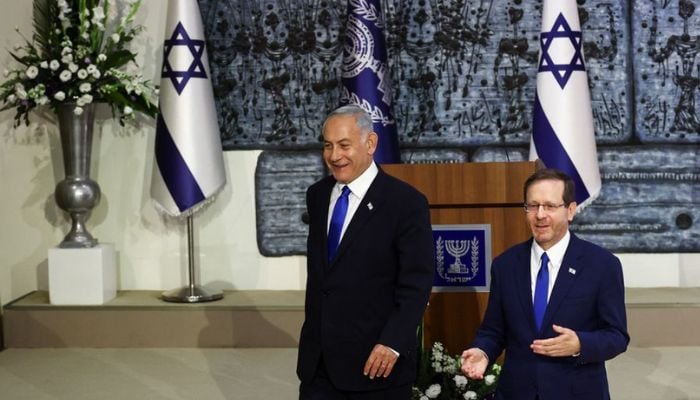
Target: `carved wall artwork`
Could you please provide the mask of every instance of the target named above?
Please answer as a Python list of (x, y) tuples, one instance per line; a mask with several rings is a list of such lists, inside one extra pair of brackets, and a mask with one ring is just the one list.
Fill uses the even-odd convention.
[[(696, 10), (697, 0), (578, 0), (603, 185), (601, 197), (577, 216), (572, 230), (617, 252), (697, 252), (700, 248), (700, 117), (697, 104), (700, 88), (700, 10)], [(199, 0), (207, 31), (210, 60), (224, 149), (263, 149), (256, 174), (256, 191), (259, 249), (263, 255), (276, 256), (305, 253), (306, 226), (302, 221), (305, 187), (325, 173), (320, 157), (320, 129), (324, 116), (339, 105), (341, 68), (347, 6), (366, 7), (365, 0)], [(381, 0), (402, 162), (454, 162), (519, 161), (527, 158), (531, 124), (542, 1), (508, 0)]]

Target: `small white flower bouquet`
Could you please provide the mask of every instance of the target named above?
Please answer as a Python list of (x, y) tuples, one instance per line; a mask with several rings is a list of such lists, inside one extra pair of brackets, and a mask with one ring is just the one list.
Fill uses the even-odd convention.
[(28, 113), (38, 106), (49, 105), (55, 109), (59, 104), (76, 103), (75, 114), (81, 114), (85, 105), (95, 102), (103, 102), (109, 104), (121, 123), (134, 116), (134, 110), (153, 117), (157, 112), (157, 107), (152, 101), (155, 89), (136, 71), (135, 54), (126, 47), (137, 34), (143, 30), (143, 26), (133, 26), (134, 16), (142, 0), (119, 0), (125, 6), (122, 13), (117, 8), (117, 0), (33, 0), (33, 20), (34, 32), (31, 40), (24, 38), (24, 44), (18, 45), (9, 53), (21, 65), (13, 70), (4, 70), (5, 81), (0, 86), (0, 98), (3, 102), (2, 110), (16, 108), (15, 127), (22, 122), (29, 124)]
[(461, 361), (459, 356), (450, 356), (445, 353), (444, 346), (439, 342), (435, 342), (430, 350), (422, 352), (416, 382), (413, 388), (412, 400), (429, 400), (433, 399), (444, 400), (472, 400), (493, 399), (501, 366), (494, 363), (482, 380), (472, 380), (465, 377), (460, 371)]

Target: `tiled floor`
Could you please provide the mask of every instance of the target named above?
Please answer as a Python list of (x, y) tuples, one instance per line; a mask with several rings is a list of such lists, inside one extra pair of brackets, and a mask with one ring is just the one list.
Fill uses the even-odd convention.
[[(242, 399), (296, 399), (298, 382), (295, 375), (296, 349), (277, 349), (10, 349), (0, 353), (0, 399), (7, 400), (80, 400), (86, 399), (117, 400)], [(608, 367), (612, 398), (627, 400), (681, 400), (700, 399), (700, 347), (667, 347), (663, 348), (634, 348), (608, 363)]]

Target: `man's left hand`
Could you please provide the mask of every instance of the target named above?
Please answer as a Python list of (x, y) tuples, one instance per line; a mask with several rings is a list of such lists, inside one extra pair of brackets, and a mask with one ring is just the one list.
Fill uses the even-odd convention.
[(378, 377), (388, 377), (392, 370), (398, 358), (395, 352), (388, 347), (377, 343), (374, 347), (365, 364), (363, 373), (371, 379)]
[(555, 357), (560, 357), (571, 356), (579, 353), (581, 349), (581, 345), (576, 332), (570, 329), (553, 324), (553, 328), (559, 335), (555, 337), (547, 339), (542, 339), (534, 340), (530, 347), (534, 353), (546, 356)]

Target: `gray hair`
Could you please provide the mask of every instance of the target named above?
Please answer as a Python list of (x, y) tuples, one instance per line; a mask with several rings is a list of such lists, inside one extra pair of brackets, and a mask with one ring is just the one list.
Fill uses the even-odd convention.
[(362, 135), (373, 132), (373, 126), (371, 117), (361, 106), (354, 104), (349, 104), (340, 107), (332, 111), (326, 118), (323, 124), (322, 132), (325, 132), (326, 123), (331, 117), (342, 115), (352, 115), (356, 117), (356, 123)]

